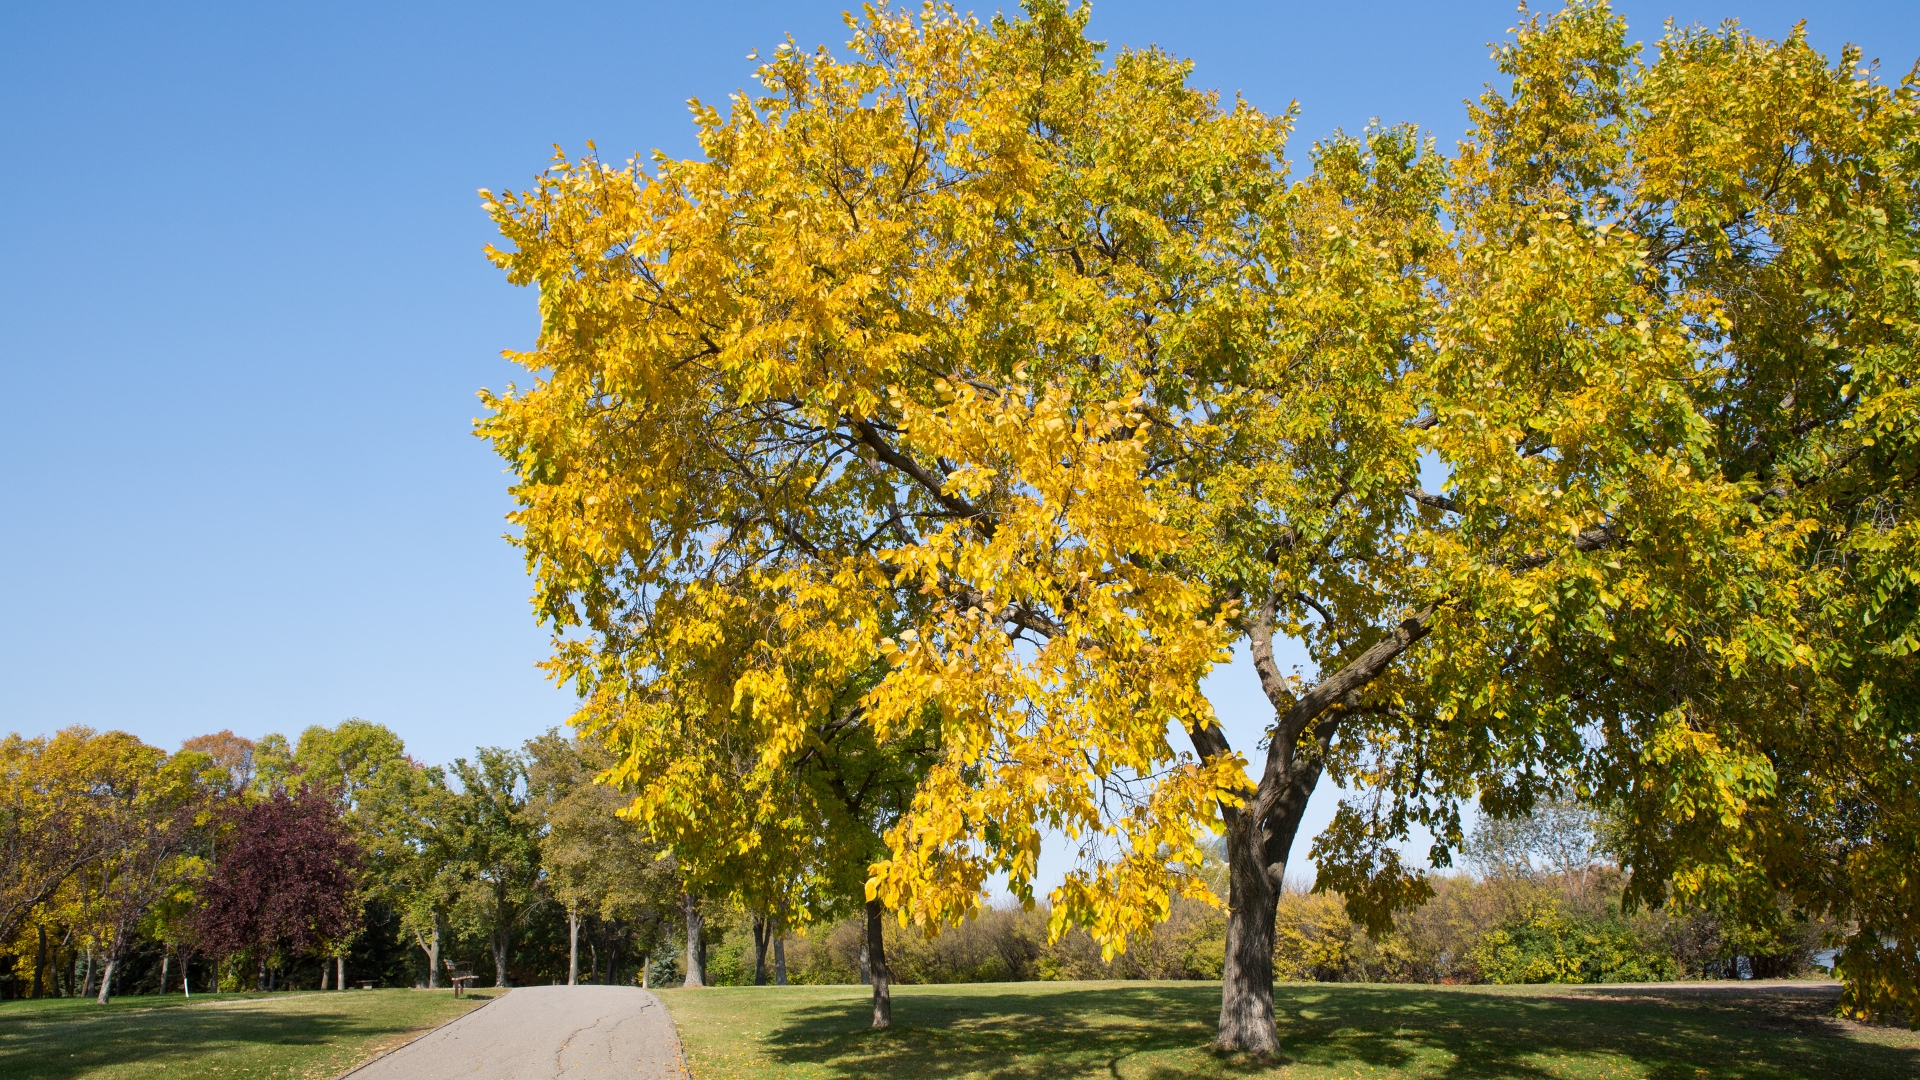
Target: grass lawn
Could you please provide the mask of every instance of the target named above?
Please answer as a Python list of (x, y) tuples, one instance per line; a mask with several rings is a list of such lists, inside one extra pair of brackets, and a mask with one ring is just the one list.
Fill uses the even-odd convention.
[(196, 995), (190, 1004), (178, 995), (118, 998), (103, 1009), (88, 999), (46, 999), (0, 1002), (0, 1080), (120, 1080), (160, 1078), (231, 1080), (331, 1078), (368, 1057), (461, 1014), (488, 998), (485, 992), (455, 1001), (450, 991), (350, 990), (344, 992)]
[(1822, 1078), (1826, 1080), (1912, 1080), (1920, 1075), (1920, 1038), (1906, 1029), (1862, 1026), (1830, 1018), (1839, 990), (1832, 984), (1802, 984), (1783, 989), (1608, 987), (1459, 987), (1291, 983), (1276, 988), (1284, 1058), (1265, 1065), (1216, 1057), (1207, 1050), (1219, 1004), (1219, 986), (1195, 983), (1083, 982), (894, 987), (892, 1030), (869, 1031), (870, 999), (864, 987), (715, 988), (661, 992), (678, 1028), (694, 1079), (905, 1077), (911, 1080), (1042, 1080), (1077, 1077), (1159, 1080), (1192, 1077), (1326, 1078), (1340, 1077), (1553, 1078)]

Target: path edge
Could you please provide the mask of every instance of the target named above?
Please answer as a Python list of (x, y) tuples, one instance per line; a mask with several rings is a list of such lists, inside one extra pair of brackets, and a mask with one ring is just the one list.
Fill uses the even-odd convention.
[(655, 1001), (667, 1016), (669, 1021), (669, 1026), (674, 1038), (676, 1055), (679, 1065), (682, 1080), (692, 1080), (693, 1075), (685, 1055), (683, 1043), (679, 1035), (677, 1023), (671, 1010), (655, 990), (648, 989), (648, 993), (652, 995)]
[(450, 1025), (477, 1013), (506, 995), (502, 993), (488, 998), (478, 1007), (443, 1022), (419, 1033), (405, 1042), (387, 1049), (366, 1059), (334, 1077), (333, 1080), (344, 1080), (374, 1063), (403, 1049)]

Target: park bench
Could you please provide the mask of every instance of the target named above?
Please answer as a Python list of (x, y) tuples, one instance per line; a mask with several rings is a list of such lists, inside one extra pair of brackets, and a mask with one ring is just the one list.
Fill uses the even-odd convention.
[(456, 961), (450, 959), (443, 962), (448, 974), (448, 979), (454, 989), (454, 994), (456, 998), (462, 997), (467, 985), (476, 981), (477, 977), (472, 971), (464, 968)]

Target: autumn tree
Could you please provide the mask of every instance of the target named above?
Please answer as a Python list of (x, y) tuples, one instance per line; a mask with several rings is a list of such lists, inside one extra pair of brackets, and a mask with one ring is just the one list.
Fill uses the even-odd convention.
[(24, 738), (15, 732), (0, 742), (0, 888), (0, 940), (11, 940), (18, 926), (80, 870), (112, 847), (115, 835), (100, 823), (104, 795), (116, 773), (112, 762), (123, 756), (113, 749), (131, 738), (116, 732), (99, 735), (85, 727), (71, 727), (50, 737)]
[[(1201, 836), (1226, 833), (1229, 918), (1219, 1046), (1271, 1053), (1274, 908), (1308, 798), (1327, 773), (1362, 792), (1313, 843), (1320, 880), (1372, 926), (1429, 891), (1396, 846), (1418, 823), (1449, 862), (1467, 800), (1500, 815), (1569, 790), (1629, 821), (1631, 895), (1652, 901), (1785, 888), (1864, 928), (1842, 955), (1854, 1001), (1901, 1000), (1915, 986), (1914, 912), (1897, 887), (1914, 831), (1857, 827), (1911, 819), (1913, 614), (1912, 85), (1894, 91), (1806, 49), (1722, 31), (1674, 31), (1651, 65), (1598, 3), (1531, 18), (1497, 57), (1511, 84), (1474, 105), (1470, 136), (1450, 161), (1405, 128), (1320, 143), (1296, 182), (1282, 160), (1289, 121), (1187, 87), (1188, 66), (1152, 49), (1103, 60), (1080, 12), (1037, 1), (1022, 20), (867, 14), (846, 60), (784, 46), (758, 71), (766, 96), (696, 110), (704, 158), (623, 167), (562, 158), (529, 193), (488, 197), (511, 249), (494, 254), (514, 282), (539, 286), (543, 320), (531, 387), (490, 396), (482, 431), (510, 463), (540, 613), (563, 635), (554, 671), (592, 691), (615, 686), (626, 728), (747, 753), (770, 783), (844, 726), (886, 745), (920, 734), (939, 749), (868, 873), (867, 896), (926, 926), (965, 916), (993, 872), (1030, 897), (1042, 830), (1064, 831), (1082, 856), (1052, 897), (1056, 931), (1080, 922), (1111, 951), (1166, 916), (1175, 895), (1214, 896), (1201, 875)], [(771, 657), (734, 668), (732, 696), (633, 674), (724, 640), (738, 603), (784, 607), (794, 625), (750, 638)], [(1274, 714), (1256, 768), (1225, 739), (1198, 682), (1242, 638)], [(837, 713), (820, 704), (871, 664), (884, 673)], [(1282, 671), (1272, 646), (1285, 636), (1306, 647), (1311, 674)]]
[(188, 738), (182, 742), (181, 750), (205, 754), (210, 758), (214, 766), (224, 771), (224, 777), (220, 784), (220, 793), (224, 796), (236, 795), (250, 790), (254, 775), (254, 741), (234, 734), (229, 728), (220, 732)]
[[(602, 652), (592, 674), (577, 674), (590, 699), (574, 721), (617, 753), (607, 778), (634, 794), (629, 812), (669, 847), (688, 882), (689, 947), (699, 936), (693, 893), (731, 900), (753, 915), (756, 985), (766, 982), (766, 949), (787, 925), (839, 917), (849, 905), (865, 910), (867, 978), (872, 987), (874, 1027), (890, 1025), (890, 990), (880, 900), (864, 888), (870, 865), (885, 854), (884, 833), (902, 818), (936, 752), (934, 740), (921, 728), (883, 740), (863, 718), (861, 699), (884, 674), (884, 664), (870, 656), (849, 665), (834, 639), (846, 612), (823, 611), (780, 582), (774, 562), (744, 567), (720, 560), (686, 590), (663, 591), (659, 601), (686, 616), (698, 611), (708, 631), (697, 635), (639, 633)], [(782, 753), (765, 753), (765, 747), (805, 733)]]
[(229, 806), (225, 811), (211, 872), (200, 888), (200, 904), (194, 920), (194, 935), (199, 946), (219, 958), (252, 952), (264, 967), (275, 950), (297, 953), (330, 948), (351, 937), (358, 928), (360, 905), (356, 892), (364, 855), (330, 797), (311, 789), (293, 793), (277, 792), (248, 803)]
[(110, 771), (114, 781), (95, 826), (112, 836), (112, 843), (97, 865), (99, 888), (94, 908), (105, 960), (96, 1001), (104, 1006), (110, 998), (115, 976), (140, 927), (155, 906), (178, 896), (205, 871), (206, 844), (230, 778), (208, 755), (186, 749), (173, 755), (130, 739)]

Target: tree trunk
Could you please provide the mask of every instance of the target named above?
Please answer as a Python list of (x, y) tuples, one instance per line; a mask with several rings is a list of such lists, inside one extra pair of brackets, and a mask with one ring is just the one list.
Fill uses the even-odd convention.
[(570, 942), (569, 955), (569, 973), (567, 985), (572, 986), (578, 985), (578, 966), (579, 920), (577, 906), (570, 904), (568, 910)]
[(1261, 858), (1251, 814), (1235, 814), (1228, 824), (1229, 898), (1222, 991), (1216, 1049), (1272, 1057), (1279, 1049), (1273, 1009), (1273, 964), (1274, 930), (1279, 888), (1269, 876)]
[(867, 953), (873, 1000), (872, 1028), (888, 1028), (891, 1022), (890, 975), (884, 947), (883, 926), (884, 912), (879, 901), (875, 899), (866, 902)]
[(507, 962), (510, 943), (508, 927), (501, 925), (497, 925), (491, 940), (491, 947), (496, 970), (496, 979), (495, 986), (503, 988), (508, 986)]
[(320, 979), (319, 990), (324, 991), (329, 988), (330, 965), (327, 958), (323, 957), (320, 966), (321, 979)]
[[(1273, 960), (1276, 912), (1290, 853), (1309, 798), (1323, 770), (1320, 759), (1293, 762), (1277, 774), (1276, 794), (1264, 800), (1259, 792), (1246, 809), (1228, 812), (1226, 841), (1229, 866), (1229, 909), (1222, 984), (1222, 1003), (1215, 1049), (1267, 1057), (1277, 1056), (1279, 1049), (1273, 1003)], [(1262, 806), (1267, 808), (1263, 821), (1256, 816)]]
[(858, 971), (860, 985), (871, 985), (870, 950), (869, 941), (863, 938), (860, 947), (858, 957)]
[[(609, 972), (608, 985), (618, 985), (618, 965), (620, 953), (617, 943), (611, 950), (609, 960)], [(703, 944), (703, 960), (704, 958), (704, 942)]]
[(85, 964), (81, 989), (78, 996), (82, 997), (93, 996), (93, 948), (89, 945), (85, 952)]
[(774, 984), (779, 987), (788, 985), (785, 953), (784, 948), (784, 926), (780, 926), (773, 942), (774, 962)]
[(683, 893), (682, 900), (686, 921), (686, 973), (683, 985), (687, 987), (704, 986), (704, 953), (703, 918), (693, 897), (687, 893)]
[(38, 937), (38, 946), (32, 984), (31, 997), (36, 999), (42, 997), (45, 987), (43, 980), (43, 972), (49, 965), (49, 951), (45, 925), (40, 923), (37, 927)]
[(95, 1003), (103, 1006), (107, 1004), (111, 995), (112, 979), (117, 961), (118, 946), (108, 953)]
[(159, 981), (160, 991), (163, 995), (166, 993), (166, 987), (170, 970), (171, 953), (163, 953), (161, 977)]
[(345, 990), (344, 956), (335, 956), (335, 990)]
[(650, 989), (651, 954), (643, 955), (641, 966), (642, 977), (641, 984), (643, 989)]
[(755, 953), (754, 986), (763, 986), (767, 984), (767, 954), (771, 929), (770, 921), (764, 916), (755, 916), (752, 923)]
[(434, 923), (430, 940), (429, 959), (428, 990), (437, 989), (441, 967), (442, 915), (436, 910), (434, 914)]

